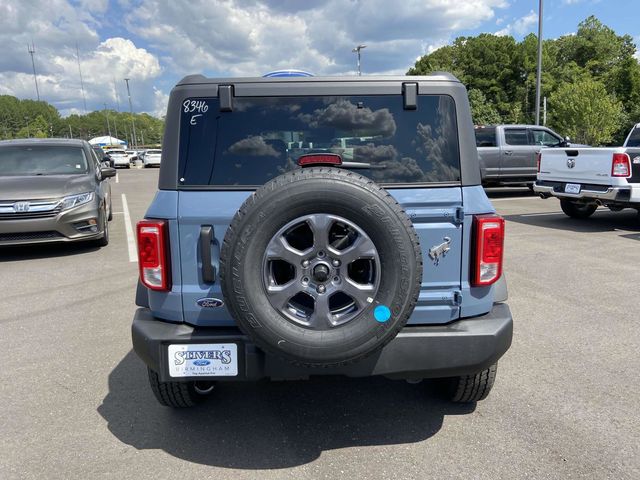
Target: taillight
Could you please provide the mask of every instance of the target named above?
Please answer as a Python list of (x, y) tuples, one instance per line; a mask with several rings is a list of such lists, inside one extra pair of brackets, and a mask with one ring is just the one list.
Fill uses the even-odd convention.
[(167, 239), (168, 229), (168, 222), (161, 220), (144, 220), (137, 223), (138, 262), (141, 282), (151, 290), (166, 291), (171, 290)]
[(505, 223), (503, 218), (497, 215), (480, 215), (474, 216), (474, 228), (475, 256), (473, 264), (472, 286), (487, 286), (492, 284), (499, 279), (502, 273), (504, 241)]
[(631, 177), (631, 164), (629, 155), (626, 153), (613, 153), (612, 163), (611, 176), (614, 177)]
[(536, 156), (537, 172), (540, 173), (541, 163), (541, 157), (542, 153), (541, 152), (537, 152)]

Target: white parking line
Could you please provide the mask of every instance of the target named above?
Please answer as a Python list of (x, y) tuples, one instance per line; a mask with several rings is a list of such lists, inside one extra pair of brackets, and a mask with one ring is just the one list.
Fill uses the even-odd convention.
[(545, 216), (560, 215), (564, 215), (564, 213), (562, 212), (550, 212), (546, 213), (538, 213), (528, 214), (524, 214), (518, 215), (521, 217), (530, 217)]
[(117, 173), (116, 172), (115, 178), (115, 182), (118, 183), (119, 183), (119, 177)]
[(489, 198), (492, 203), (495, 202), (505, 201), (526, 200), (540, 200), (540, 198), (538, 197), (526, 196), (528, 197), (517, 197), (497, 198)]
[(137, 262), (137, 255), (136, 246), (130, 215), (126, 198), (126, 194), (121, 194), (122, 198), (123, 210), (128, 247), (129, 262)]

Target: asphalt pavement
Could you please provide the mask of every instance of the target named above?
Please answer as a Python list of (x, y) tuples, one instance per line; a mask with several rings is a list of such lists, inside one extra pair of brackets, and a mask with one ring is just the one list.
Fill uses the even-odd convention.
[(0, 479), (198, 478), (289, 479), (520, 479), (640, 479), (640, 428), (639, 345), (640, 225), (633, 211), (614, 213), (601, 208), (587, 221), (571, 220), (561, 213), (557, 199), (541, 200), (522, 188), (490, 190), (495, 207), (507, 219), (506, 271), (515, 326), (513, 346), (499, 364), (496, 385), (487, 400), (471, 406), (457, 406), (438, 399), (430, 382), (411, 384), (379, 378), (359, 379), (321, 378), (303, 382), (261, 382), (253, 384), (222, 384), (207, 404), (184, 412), (159, 407), (148, 386), (145, 367), (131, 350), (130, 330), (138, 265), (130, 260), (131, 239), (126, 230), (142, 217), (155, 192), (158, 170), (120, 170), (112, 184), (114, 216), (109, 247), (101, 249), (78, 245), (0, 248)]

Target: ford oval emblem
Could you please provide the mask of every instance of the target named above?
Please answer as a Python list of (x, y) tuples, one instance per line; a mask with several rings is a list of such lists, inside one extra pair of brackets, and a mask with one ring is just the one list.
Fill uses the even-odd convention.
[(199, 366), (206, 366), (210, 364), (210, 361), (208, 360), (195, 360), (193, 363), (194, 365)]
[(198, 299), (196, 303), (199, 307), (204, 308), (216, 308), (224, 306), (224, 302), (222, 300), (215, 298), (200, 298), (202, 299)]

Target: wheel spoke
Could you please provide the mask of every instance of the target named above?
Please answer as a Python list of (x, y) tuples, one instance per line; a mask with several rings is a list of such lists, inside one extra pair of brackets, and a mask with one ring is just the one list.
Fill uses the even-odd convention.
[(329, 306), (329, 295), (317, 295), (315, 298), (314, 310), (308, 320), (311, 327), (317, 329), (325, 329), (332, 326), (332, 315)]
[(377, 254), (375, 246), (369, 238), (359, 234), (358, 236), (352, 245), (346, 249), (341, 251), (331, 249), (331, 254), (338, 256), (344, 265), (347, 265), (361, 258), (375, 258)]
[(291, 298), (301, 291), (300, 284), (294, 279), (284, 285), (271, 285), (267, 287), (267, 292), (270, 298), (271, 303), (278, 306), (278, 308), (282, 309), (286, 308), (287, 304)]
[(329, 216), (324, 214), (315, 214), (308, 217), (307, 222), (313, 234), (314, 240), (314, 249), (316, 252), (327, 248), (328, 243), (329, 231), (333, 223), (333, 219)]
[(342, 282), (340, 290), (349, 296), (355, 301), (359, 308), (363, 308), (368, 303), (367, 299), (375, 292), (375, 286), (370, 284), (358, 284), (354, 282), (351, 279), (347, 278)]
[(274, 238), (273, 238), (267, 247), (266, 256), (268, 260), (278, 259), (283, 260), (297, 267), (302, 261), (304, 257), (302, 253), (289, 245), (283, 236), (279, 236)]

